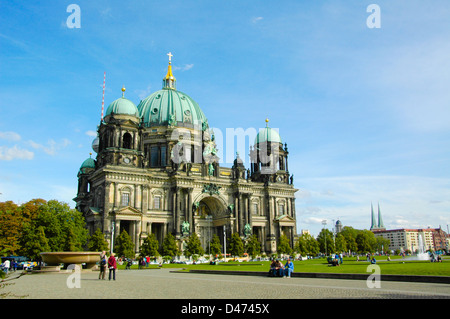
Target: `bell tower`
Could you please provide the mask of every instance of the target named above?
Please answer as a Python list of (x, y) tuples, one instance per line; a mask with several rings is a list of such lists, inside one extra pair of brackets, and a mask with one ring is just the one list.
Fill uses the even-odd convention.
[(266, 127), (259, 132), (255, 140), (254, 147), (250, 148), (251, 170), (251, 177), (253, 181), (264, 182), (267, 186), (271, 183), (277, 183), (292, 184), (292, 178), (289, 177), (288, 164), (288, 151), (287, 144), (283, 145), (281, 138), (277, 131), (269, 127), (268, 124), (269, 120), (266, 118)]
[(143, 159), (142, 143), (141, 142), (143, 129), (139, 117), (139, 113), (135, 105), (129, 100), (124, 97), (126, 89), (122, 87), (122, 97), (116, 100), (110, 104), (106, 112), (104, 120), (100, 125), (98, 131), (99, 142), (98, 143), (98, 153), (97, 158), (98, 166), (101, 167), (107, 164), (118, 165), (122, 165), (136, 167), (142, 167)]

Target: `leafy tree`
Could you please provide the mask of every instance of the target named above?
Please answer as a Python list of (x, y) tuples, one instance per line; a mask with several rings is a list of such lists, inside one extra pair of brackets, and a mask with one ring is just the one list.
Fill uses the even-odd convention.
[(150, 236), (146, 237), (143, 242), (140, 248), (140, 255), (143, 256), (152, 256), (156, 257), (159, 256), (159, 250), (158, 252), (159, 244), (155, 234), (150, 234)]
[(0, 255), (15, 255), (20, 250), (21, 246), (20, 242), (21, 234), (23, 226), (23, 219), (21, 216), (18, 206), (11, 201), (0, 203)]
[(134, 248), (134, 244), (131, 238), (125, 230), (122, 230), (121, 234), (118, 237), (114, 246), (114, 251), (120, 256), (124, 256), (128, 258), (134, 258), (135, 256)]
[(314, 237), (307, 233), (305, 233), (300, 236), (298, 241), (295, 246), (295, 250), (300, 254), (303, 256), (311, 255), (315, 255), (319, 252), (319, 248), (318, 243)]
[(347, 244), (345, 238), (342, 234), (338, 233), (336, 236), (335, 240), (336, 252), (343, 252), (347, 251)]
[(220, 256), (222, 252), (222, 245), (221, 245), (219, 236), (216, 234), (214, 234), (210, 243), (210, 250), (212, 255), (218, 255)]
[(186, 244), (186, 248), (184, 252), (185, 256), (189, 257), (193, 255), (202, 255), (205, 253), (203, 248), (202, 248), (200, 240), (198, 236), (194, 231), (191, 236), (189, 238)]
[[(43, 226), (39, 226), (35, 231), (31, 231), (27, 230), (25, 233), (24, 244), (23, 249), (24, 255), (28, 256), (31, 260), (41, 260), (40, 252), (46, 252), (50, 251), (50, 247), (47, 239), (45, 235), (44, 228)], [(30, 227), (29, 225), (26, 225), (25, 228)]]
[(34, 218), (29, 221), (30, 226), (27, 230), (33, 232), (39, 227), (42, 226), (50, 247), (50, 251), (69, 251), (67, 250), (81, 251), (86, 244), (88, 235), (85, 226), (85, 221), (81, 213), (74, 209), (72, 209), (65, 203), (54, 200), (49, 201), (44, 203), (40, 202), (34, 216)]
[(74, 209), (70, 209), (70, 208), (66, 203), (62, 203), (57, 201), (49, 201), (48, 203), (51, 211), (57, 211), (58, 220), (61, 226), (61, 230), (64, 241), (64, 251), (82, 251), (87, 245), (88, 236), (88, 232), (85, 226), (85, 222), (84, 218), (81, 213)]
[(325, 229), (322, 229), (317, 238), (317, 242), (319, 243), (320, 251), (321, 252), (328, 254), (333, 253), (331, 252), (335, 251), (333, 236), (332, 232), (330, 230), (323, 228)]
[(238, 233), (233, 233), (231, 238), (229, 242), (229, 247), (228, 252), (233, 256), (241, 256), (244, 252), (244, 245)]
[(282, 254), (291, 254), (293, 250), (290, 245), (289, 239), (288, 239), (286, 235), (282, 234), (279, 238), (277, 248), (277, 253)]
[(307, 242), (307, 246), (310, 255), (317, 255), (320, 251), (319, 243), (317, 241), (314, 237), (309, 234), (308, 235)]
[(256, 235), (251, 235), (247, 241), (246, 246), (246, 252), (254, 259), (258, 255), (261, 253), (261, 245)]
[(81, 249), (81, 248), (77, 246), (77, 239), (74, 231), (70, 228), (68, 228), (66, 234), (64, 244), (64, 251), (80, 251)]
[(91, 251), (107, 251), (109, 248), (108, 243), (105, 239), (103, 234), (99, 227), (97, 228), (95, 232), (90, 237), (88, 243), (88, 249)]
[(346, 244), (346, 250), (350, 250), (350, 251), (354, 252), (358, 251), (358, 247), (356, 241), (356, 237), (359, 231), (354, 229), (354, 228), (348, 226), (344, 226), (342, 230), (339, 234), (343, 236), (345, 240)]
[(376, 240), (374, 235), (371, 231), (367, 230), (361, 230), (363, 231), (359, 231), (357, 236), (356, 237), (356, 242), (358, 246), (358, 251), (362, 253), (367, 252), (374, 252), (376, 248)]
[(28, 221), (32, 220), (36, 218), (42, 206), (47, 205), (47, 201), (43, 199), (33, 199), (25, 203), (20, 206), (21, 213), (24, 219)]
[(174, 237), (171, 233), (168, 233), (166, 237), (164, 238), (162, 246), (162, 254), (165, 256), (169, 256), (173, 257), (179, 255), (179, 250), (176, 241)]
[(379, 252), (385, 252), (389, 250), (390, 240), (381, 236), (376, 236), (375, 239), (376, 240), (375, 249)]

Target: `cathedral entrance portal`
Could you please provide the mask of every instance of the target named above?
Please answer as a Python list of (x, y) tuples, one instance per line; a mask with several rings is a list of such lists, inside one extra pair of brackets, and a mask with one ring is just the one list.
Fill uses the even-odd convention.
[(223, 233), (224, 225), (228, 225), (231, 221), (227, 212), (227, 207), (224, 200), (216, 196), (206, 196), (199, 200), (195, 216), (195, 230), (200, 239), (203, 248), (208, 255), (210, 251), (210, 242), (215, 234), (219, 237), (222, 248), (224, 242)]

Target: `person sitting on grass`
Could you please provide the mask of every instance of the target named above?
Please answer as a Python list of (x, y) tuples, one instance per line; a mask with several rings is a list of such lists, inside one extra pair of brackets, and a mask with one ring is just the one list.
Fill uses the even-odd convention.
[(291, 275), (294, 270), (294, 266), (292, 260), (291, 262), (289, 257), (284, 267), (284, 277), (292, 278), (291, 277)]

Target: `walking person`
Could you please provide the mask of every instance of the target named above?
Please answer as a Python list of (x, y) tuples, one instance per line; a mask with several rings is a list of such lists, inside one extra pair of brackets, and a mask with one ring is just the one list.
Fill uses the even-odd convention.
[(10, 260), (6, 259), (4, 263), (3, 262), (3, 267), (6, 274), (8, 274), (8, 273), (10, 266)]
[(103, 251), (100, 256), (100, 260), (99, 267), (100, 268), (99, 279), (105, 280), (105, 276), (107, 264), (106, 253), (107, 252)]
[(115, 274), (117, 266), (116, 264), (116, 260), (114, 256), (114, 253), (111, 253), (111, 255), (108, 260), (109, 274), (109, 280), (111, 280), (111, 274), (113, 274), (113, 280), (115, 280)]

